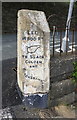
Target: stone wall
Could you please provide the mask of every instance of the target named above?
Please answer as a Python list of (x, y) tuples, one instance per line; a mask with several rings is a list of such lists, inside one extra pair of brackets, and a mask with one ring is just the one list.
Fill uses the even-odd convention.
[(68, 104), (72, 103), (76, 101), (76, 96), (75, 92), (76, 86), (76, 82), (75, 85), (72, 81), (71, 77), (71, 73), (72, 73), (74, 68), (73, 67), (73, 62), (77, 61), (77, 56), (73, 55), (67, 55), (69, 56), (55, 57), (56, 58), (51, 57), (51, 64), (50, 71), (51, 69), (50, 73), (51, 75), (50, 84), (51, 82), (50, 91), (50, 100), (51, 98), (50, 103), (51, 106), (57, 105), (61, 103), (64, 104)]
[(77, 56), (74, 54), (69, 54), (69, 53), (66, 55), (65, 55), (60, 56), (62, 57), (58, 56), (53, 57), (51, 56), (50, 68), (51, 80), (51, 82), (61, 81), (59, 80), (67, 79), (71, 74), (73, 70), (73, 62), (77, 61)]

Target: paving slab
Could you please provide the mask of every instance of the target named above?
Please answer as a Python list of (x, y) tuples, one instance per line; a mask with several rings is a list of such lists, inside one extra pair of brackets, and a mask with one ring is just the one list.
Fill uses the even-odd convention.
[(64, 118), (75, 118), (76, 117), (75, 114), (75, 109), (71, 109), (71, 107), (62, 105), (58, 105), (60, 106), (55, 107), (55, 111), (61, 116)]

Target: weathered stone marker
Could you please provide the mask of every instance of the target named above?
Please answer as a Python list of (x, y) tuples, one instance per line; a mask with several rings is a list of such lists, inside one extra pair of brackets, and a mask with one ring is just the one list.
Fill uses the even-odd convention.
[(40, 107), (45, 108), (43, 107), (47, 107), (47, 100), (50, 84), (50, 79), (49, 70), (50, 64), (49, 66), (50, 60), (50, 52), (49, 48), (50, 32), (46, 18), (44, 12), (39, 11), (25, 10), (19, 10), (18, 15), (18, 34), (17, 53), (18, 57), (17, 64), (17, 69), (18, 67), (17, 73), (18, 85), (23, 95), (23, 98), (22, 98), (25, 104), (28, 104), (28, 106)]

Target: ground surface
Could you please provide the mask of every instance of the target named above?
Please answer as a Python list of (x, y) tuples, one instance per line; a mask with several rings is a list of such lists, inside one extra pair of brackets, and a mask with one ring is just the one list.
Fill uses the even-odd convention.
[(18, 106), (14, 105), (16, 106), (6, 107), (5, 109), (1, 109), (0, 112), (0, 119), (9, 118), (13, 118), (11, 119), (16, 118), (76, 118), (77, 116), (76, 117), (76, 112), (74, 106), (71, 107), (69, 106), (60, 105), (55, 107), (56, 108), (46, 109), (41, 109), (29, 108), (21, 104), (22, 105), (16, 105)]

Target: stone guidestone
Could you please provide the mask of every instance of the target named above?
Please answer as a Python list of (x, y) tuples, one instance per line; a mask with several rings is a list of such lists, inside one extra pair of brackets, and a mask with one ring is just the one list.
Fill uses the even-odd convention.
[(22, 100), (22, 103), (26, 106), (30, 107), (31, 108), (48, 108), (48, 93), (42, 94), (42, 96), (40, 96), (37, 94), (30, 95), (28, 96), (24, 96), (22, 92), (21, 92), (19, 87), (17, 83), (16, 86), (16, 87), (21, 100)]
[[(50, 54), (49, 45), (50, 35), (50, 31), (48, 23), (46, 19), (45, 13), (41, 11), (31, 10), (22, 9), (18, 11), (18, 28), (17, 51), (18, 51), (17, 58), (18, 58), (17, 61), (18, 65), (17, 63), (17, 77), (18, 85), (20, 90), (17, 90), (20, 92), (18, 92), (22, 101), (26, 106), (40, 108), (47, 108), (48, 104), (48, 99), (49, 83), (50, 85), (49, 78), (50, 78), (49, 73), (49, 66)], [(22, 80), (24, 81), (21, 81)]]

